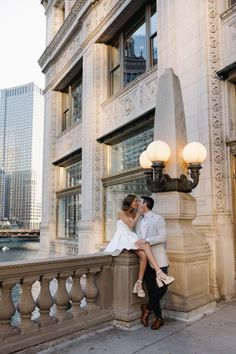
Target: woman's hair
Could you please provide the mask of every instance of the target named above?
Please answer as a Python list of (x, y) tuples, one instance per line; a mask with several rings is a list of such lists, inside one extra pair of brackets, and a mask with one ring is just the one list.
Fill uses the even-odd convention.
[(133, 202), (137, 197), (136, 195), (132, 194), (128, 194), (124, 199), (122, 203), (122, 205), (121, 209), (124, 211), (128, 211), (130, 209), (131, 205)]

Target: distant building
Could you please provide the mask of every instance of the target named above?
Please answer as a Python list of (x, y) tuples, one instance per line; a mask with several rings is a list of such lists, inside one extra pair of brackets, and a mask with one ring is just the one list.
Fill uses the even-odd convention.
[(4, 216), (4, 199), (5, 183), (5, 171), (2, 169), (0, 169), (0, 220), (2, 220)]
[(20, 226), (26, 228), (38, 228), (41, 220), (42, 168), (43, 138), (43, 91), (33, 83), (28, 84), (6, 89), (0, 90), (0, 218), (6, 217), (9, 221), (17, 223)]

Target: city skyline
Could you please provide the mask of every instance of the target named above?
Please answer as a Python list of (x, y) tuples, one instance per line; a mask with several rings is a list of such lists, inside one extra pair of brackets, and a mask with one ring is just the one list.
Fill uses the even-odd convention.
[(0, 17), (0, 30), (2, 34), (0, 41), (1, 48), (0, 71), (0, 89), (4, 89), (26, 84), (33, 82), (40, 87), (44, 89), (44, 76), (41, 71), (38, 60), (45, 48), (46, 38), (45, 32), (46, 28), (44, 9), (39, 0), (10, 0), (2, 3)]

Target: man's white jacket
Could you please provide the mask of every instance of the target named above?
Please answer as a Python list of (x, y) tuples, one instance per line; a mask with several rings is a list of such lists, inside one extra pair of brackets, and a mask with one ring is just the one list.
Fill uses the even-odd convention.
[(147, 240), (151, 246), (152, 251), (158, 263), (159, 267), (164, 267), (168, 266), (168, 258), (166, 250), (167, 237), (166, 228), (166, 224), (165, 219), (161, 216), (151, 211), (148, 213), (147, 226), (147, 233), (146, 237), (141, 234), (141, 228), (140, 226), (142, 217), (139, 218), (135, 226), (135, 231), (139, 239), (143, 238)]

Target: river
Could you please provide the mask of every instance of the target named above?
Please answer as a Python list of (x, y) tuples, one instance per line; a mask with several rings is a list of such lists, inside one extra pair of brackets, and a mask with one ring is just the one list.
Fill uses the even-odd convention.
[(38, 242), (25, 241), (17, 240), (7, 241), (1, 240), (0, 245), (0, 262), (16, 261), (27, 260), (32, 260), (40, 258), (43, 258), (40, 254), (39, 249), (40, 243)]

